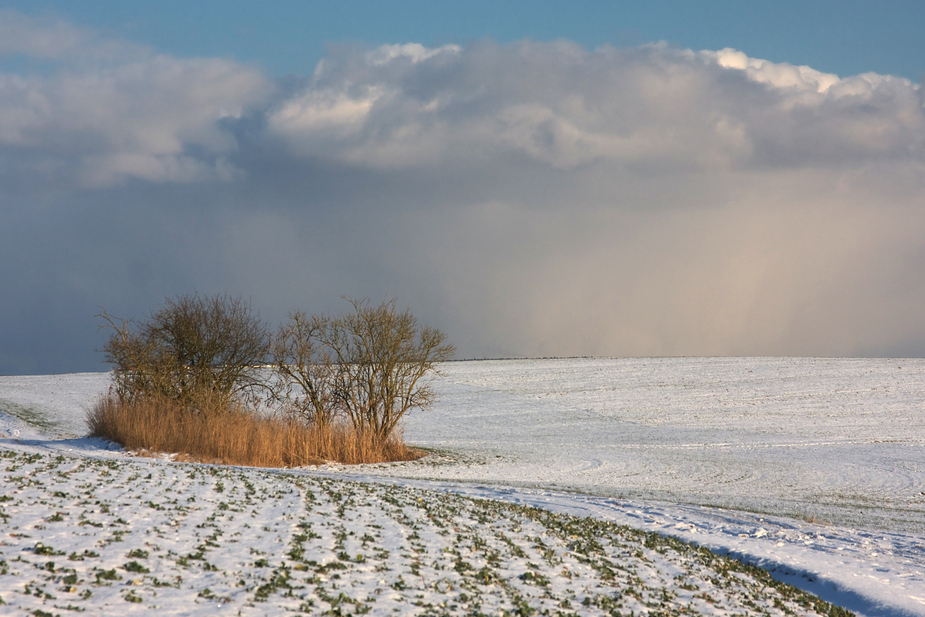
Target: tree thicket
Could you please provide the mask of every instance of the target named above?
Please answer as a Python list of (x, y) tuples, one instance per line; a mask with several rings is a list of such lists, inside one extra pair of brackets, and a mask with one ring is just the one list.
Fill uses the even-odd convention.
[(111, 334), (103, 349), (113, 368), (114, 393), (123, 404), (161, 400), (171, 403), (164, 408), (182, 408), (201, 414), (254, 407), (258, 392), (264, 400), (277, 401), (279, 408), (307, 425), (320, 429), (347, 425), (364, 439), (381, 445), (392, 439), (403, 417), (413, 408), (425, 409), (435, 401), (429, 377), (456, 352), (441, 331), (420, 324), (410, 312), (397, 310), (395, 299), (373, 306), (366, 300), (348, 300), (352, 310), (335, 317), (294, 312), (274, 335), (244, 299), (231, 297), (188, 295), (169, 299), (144, 322), (114, 318), (104, 311), (100, 314)]
[(113, 365), (114, 389), (121, 400), (131, 400), (141, 397), (162, 397), (200, 410), (225, 408), (231, 401), (266, 385), (266, 380), (261, 368), (265, 364), (271, 342), (269, 325), (263, 321), (243, 298), (224, 295), (204, 296), (194, 294), (165, 299), (165, 304), (143, 322), (113, 318), (104, 310), (100, 316), (112, 333), (103, 348), (107, 361)]
[(367, 300), (349, 300), (353, 310), (337, 317), (309, 317), (302, 313), (294, 313), (280, 330), (274, 349), (274, 364), (283, 384), (300, 394), (289, 397), (297, 411), (313, 422), (329, 423), (343, 417), (359, 432), (370, 435), (377, 441), (387, 441), (409, 409), (430, 407), (435, 395), (427, 376), (437, 371), (438, 365), (452, 358), (456, 348), (446, 342), (446, 335), (437, 329), (421, 325), (408, 310), (398, 311), (394, 299), (372, 307)]

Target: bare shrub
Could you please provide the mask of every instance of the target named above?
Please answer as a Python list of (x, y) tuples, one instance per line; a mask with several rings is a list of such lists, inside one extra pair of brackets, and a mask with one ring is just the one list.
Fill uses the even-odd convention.
[(281, 326), (272, 346), (273, 364), (278, 377), (278, 398), (286, 410), (302, 418), (311, 425), (326, 426), (333, 424), (338, 415), (334, 394), (336, 367), (332, 360), (330, 352), (322, 343), (323, 334), (329, 327), (329, 319), (318, 316), (308, 316), (302, 312), (292, 313), (288, 322)]
[[(271, 340), (268, 328), (239, 297), (191, 295), (174, 298), (141, 323), (115, 318), (104, 311), (100, 316), (112, 333), (104, 347), (107, 361), (114, 365), (112, 395), (101, 400), (86, 418), (92, 434), (114, 441), (131, 450), (176, 453), (198, 460), (262, 466), (297, 466), (330, 460), (345, 463), (366, 463), (414, 459), (418, 455), (402, 443), (399, 420), (412, 408), (427, 408), (435, 398), (426, 376), (437, 371), (437, 364), (450, 359), (455, 351), (439, 330), (421, 326), (409, 311), (397, 312), (394, 299), (372, 308), (367, 301), (351, 301), (353, 312), (333, 318), (294, 313)], [(258, 393), (280, 404), (273, 413), (259, 407)], [(271, 373), (263, 365), (271, 356), (275, 370)]]
[(270, 467), (293, 467), (333, 462), (357, 464), (391, 461), (414, 460), (423, 454), (404, 445), (399, 435), (383, 444), (356, 433), (351, 426), (337, 423), (326, 426), (308, 425), (300, 419), (289, 416), (257, 416), (238, 406), (219, 413), (197, 413), (173, 400), (161, 400), (151, 397), (128, 400), (109, 395), (100, 399), (88, 414), (87, 420), (91, 436), (102, 437), (118, 443), (130, 451), (176, 453), (184, 460), (213, 463)]
[(274, 364), (282, 381), (302, 391), (302, 398), (296, 397), (303, 413), (317, 423), (324, 424), (341, 415), (348, 418), (357, 434), (367, 435), (377, 443), (385, 443), (391, 438), (404, 415), (412, 408), (426, 408), (434, 402), (434, 393), (427, 377), (438, 372), (438, 364), (452, 358), (456, 348), (446, 343), (446, 336), (437, 329), (421, 325), (409, 311), (397, 311), (395, 299), (371, 307), (368, 302), (349, 299), (354, 311), (335, 318), (307, 316), (297, 312), (282, 329), (275, 346)]
[(110, 328), (113, 332), (103, 349), (107, 361), (114, 366), (113, 376), (115, 391), (124, 401), (146, 396), (177, 401), (183, 405), (204, 410), (221, 411), (234, 399), (266, 385), (265, 376), (260, 373), (260, 365), (265, 364), (269, 343), (269, 328), (243, 299), (221, 295), (201, 297), (195, 294), (167, 299), (162, 307), (141, 323), (115, 318), (104, 311), (100, 316), (105, 322), (101, 328)]

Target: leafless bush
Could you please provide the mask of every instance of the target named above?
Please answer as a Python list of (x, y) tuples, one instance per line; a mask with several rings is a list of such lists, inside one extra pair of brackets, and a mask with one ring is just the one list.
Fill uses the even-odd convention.
[(324, 426), (332, 425), (338, 415), (335, 403), (334, 388), (337, 369), (332, 360), (330, 352), (322, 343), (323, 333), (329, 328), (330, 319), (318, 316), (308, 316), (302, 312), (291, 313), (289, 321), (281, 326), (272, 346), (273, 364), (278, 377), (277, 394), (285, 409), (313, 425)]
[(121, 399), (128, 400), (149, 396), (164, 400), (176, 400), (182, 405), (200, 409), (221, 409), (235, 399), (267, 385), (265, 377), (260, 371), (260, 365), (265, 364), (269, 343), (269, 330), (243, 299), (221, 295), (202, 297), (195, 294), (166, 299), (165, 305), (141, 323), (111, 317), (105, 310), (100, 316), (105, 322), (100, 328), (111, 328), (112, 334), (104, 346), (106, 361), (114, 365), (114, 390)]
[[(106, 437), (131, 449), (184, 453), (207, 460), (266, 465), (301, 465), (328, 459), (343, 462), (375, 462), (415, 458), (419, 454), (405, 447), (398, 429), (401, 418), (412, 408), (427, 408), (435, 398), (428, 379), (455, 351), (438, 329), (420, 326), (410, 311), (397, 312), (394, 300), (373, 307), (366, 301), (349, 300), (354, 311), (335, 318), (294, 313), (271, 340), (268, 328), (241, 298), (191, 296), (174, 297), (142, 323), (115, 318), (104, 311), (100, 316), (111, 333), (103, 349), (113, 368), (113, 396), (101, 400), (87, 418), (92, 434)], [(255, 413), (258, 391), (280, 405), (271, 413)], [(272, 358), (273, 372), (263, 367), (268, 358)]]
[(427, 378), (438, 371), (438, 364), (452, 358), (456, 348), (446, 343), (446, 336), (437, 329), (419, 325), (418, 320), (408, 311), (397, 312), (395, 299), (373, 307), (365, 300), (349, 300), (354, 310), (339, 317), (310, 317), (297, 312), (282, 329), (276, 341), (274, 363), (281, 380), (301, 392), (296, 398), (304, 415), (316, 422), (327, 423), (339, 415), (346, 417), (358, 433), (372, 436), (375, 441), (383, 443), (392, 436), (403, 416), (412, 408), (426, 408), (434, 402), (434, 393)]

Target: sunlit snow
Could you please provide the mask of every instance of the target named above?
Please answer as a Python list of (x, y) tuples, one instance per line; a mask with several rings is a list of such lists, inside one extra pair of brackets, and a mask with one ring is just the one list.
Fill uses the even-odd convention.
[[(925, 615), (925, 360), (664, 358), (482, 361), (449, 363), (435, 384), (442, 397), (434, 409), (409, 415), (405, 427), (406, 441), (431, 449), (434, 454), (414, 463), (356, 467), (330, 466), (285, 472), (315, 483), (333, 477), (458, 493), (597, 518), (692, 541), (768, 569), (775, 577), (865, 615)], [(109, 386), (107, 374), (0, 378), (0, 450), (120, 460), (126, 455), (97, 440), (82, 439), (84, 410)], [(27, 532), (28, 542), (54, 544), (52, 523)], [(168, 463), (141, 458), (137, 464), (160, 470)], [(0, 549), (9, 562), (5, 547), (18, 542), (4, 537)], [(60, 479), (62, 495), (78, 490)], [(261, 523), (264, 534), (273, 535), (274, 525)], [(276, 521), (277, 514), (257, 517)]]

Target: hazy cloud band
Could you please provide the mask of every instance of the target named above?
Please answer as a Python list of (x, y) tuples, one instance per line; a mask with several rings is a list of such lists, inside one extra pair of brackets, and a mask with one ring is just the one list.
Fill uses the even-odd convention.
[(589, 50), (567, 42), (500, 45), (487, 41), (430, 49), (412, 43), (370, 49), (334, 46), (312, 75), (273, 80), (257, 67), (214, 58), (178, 58), (56, 22), (0, 12), (0, 77), (0, 289), (0, 373), (100, 369), (94, 315), (100, 305), (127, 316), (144, 314), (168, 295), (193, 291), (243, 293), (272, 320), (292, 309), (343, 310), (338, 295), (397, 297), (429, 323), (445, 329), (464, 357), (527, 355), (919, 355), (925, 352), (925, 232), (925, 113), (922, 86), (898, 77), (870, 74), (845, 77), (754, 59), (732, 49), (694, 52), (661, 45)]

